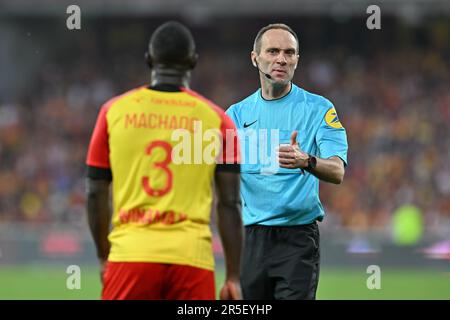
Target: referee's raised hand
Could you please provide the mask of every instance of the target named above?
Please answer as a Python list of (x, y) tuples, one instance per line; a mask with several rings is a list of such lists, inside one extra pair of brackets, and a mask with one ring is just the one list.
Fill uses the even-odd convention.
[(297, 137), (298, 131), (292, 131), (290, 145), (281, 145), (278, 150), (278, 160), (281, 168), (286, 168), (291, 169), (302, 168), (306, 168), (308, 165), (308, 159), (309, 155), (301, 150), (299, 143), (297, 141)]

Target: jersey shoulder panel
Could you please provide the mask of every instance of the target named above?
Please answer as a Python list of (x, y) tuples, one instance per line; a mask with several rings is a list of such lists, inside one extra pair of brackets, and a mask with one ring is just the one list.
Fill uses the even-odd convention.
[(200, 107), (202, 112), (204, 112), (211, 113), (220, 118), (220, 122), (221, 121), (225, 115), (225, 111), (220, 107), (210, 100), (199, 93), (193, 90), (186, 88), (182, 88), (182, 91), (186, 93), (189, 96), (194, 98), (198, 101), (201, 102)]
[(135, 88), (125, 92), (108, 100), (104, 105), (104, 107), (107, 107), (108, 111), (121, 105), (125, 102), (130, 98), (132, 98), (141, 94), (143, 88), (144, 90), (145, 86), (142, 86)]
[(321, 95), (312, 93), (303, 89), (301, 89), (302, 92), (305, 98), (306, 103), (311, 106), (321, 111), (321, 112), (325, 112), (331, 108), (333, 107), (333, 105), (331, 101)]
[(230, 106), (227, 111), (229, 110), (231, 111), (232, 110), (236, 112), (239, 112), (241, 109), (246, 107), (255, 105), (257, 103), (258, 97), (260, 93), (260, 89), (259, 89), (253, 93), (242, 100)]

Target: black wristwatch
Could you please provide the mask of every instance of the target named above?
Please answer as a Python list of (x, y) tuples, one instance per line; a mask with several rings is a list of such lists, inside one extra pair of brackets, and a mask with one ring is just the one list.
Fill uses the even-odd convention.
[(308, 170), (311, 170), (315, 168), (317, 164), (317, 158), (315, 156), (309, 155), (308, 159), (307, 160), (308, 166), (304, 169)]

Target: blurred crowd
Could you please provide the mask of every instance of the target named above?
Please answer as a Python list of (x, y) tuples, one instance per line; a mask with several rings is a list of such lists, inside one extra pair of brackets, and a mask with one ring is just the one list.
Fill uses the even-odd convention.
[[(295, 83), (309, 91), (323, 95), (333, 102), (347, 131), (349, 144), (349, 163), (343, 185), (321, 184), (321, 199), (334, 226), (362, 230), (388, 227), (394, 211), (403, 204), (413, 204), (421, 210), (427, 227), (431, 229), (446, 224), (450, 226), (450, 71), (448, 51), (434, 46), (418, 46), (413, 44), (406, 47), (384, 47), (377, 51), (363, 52), (340, 46), (332, 47), (325, 51), (303, 48), (300, 64), (295, 79)], [(85, 206), (84, 183), (86, 152), (99, 107), (111, 97), (148, 82), (150, 74), (142, 61), (122, 50), (110, 54), (103, 48), (109, 44), (99, 40), (100, 34), (94, 34), (78, 43), (84, 50), (75, 60), (49, 59), (40, 66), (28, 91), (17, 99), (0, 104), (0, 223), (7, 221), (23, 221), (43, 224), (53, 222), (84, 225)], [(250, 64), (249, 55), (251, 42), (240, 48), (224, 47), (209, 41), (211, 35), (202, 28), (199, 39), (200, 61), (193, 75), (192, 87), (224, 108), (252, 93), (258, 87), (258, 74)], [(144, 49), (146, 40), (135, 36), (132, 40)], [(116, 34), (113, 41), (120, 42), (127, 34)]]

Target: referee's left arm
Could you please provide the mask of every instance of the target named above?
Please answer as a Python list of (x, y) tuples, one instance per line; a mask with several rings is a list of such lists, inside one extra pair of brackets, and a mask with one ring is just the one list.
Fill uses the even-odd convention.
[(342, 183), (345, 172), (345, 168), (344, 161), (338, 156), (332, 156), (326, 159), (310, 155), (302, 151), (301, 147), (297, 141), (297, 131), (294, 131), (291, 136), (291, 145), (284, 145), (279, 147), (278, 156), (280, 167), (290, 169), (300, 169), (308, 171), (319, 179), (328, 182), (336, 184)]
[(307, 167), (302, 168), (311, 173), (319, 179), (323, 181), (336, 184), (340, 184), (343, 182), (345, 171), (344, 162), (338, 156), (334, 156), (327, 159), (324, 159), (316, 157), (316, 163), (315, 167), (310, 169)]

